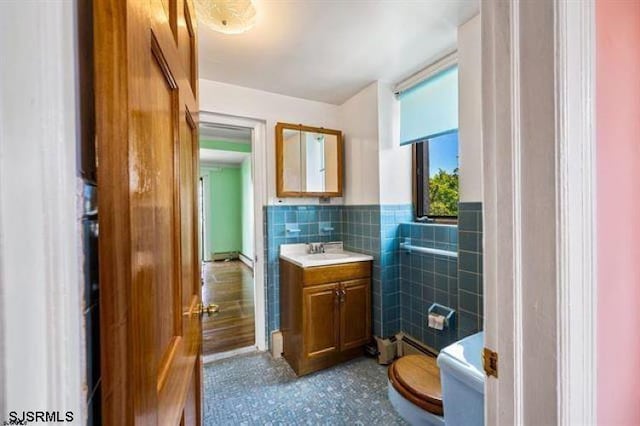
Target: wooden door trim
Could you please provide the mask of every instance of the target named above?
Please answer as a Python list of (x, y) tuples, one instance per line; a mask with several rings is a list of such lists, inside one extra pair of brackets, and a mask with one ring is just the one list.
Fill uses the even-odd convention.
[(193, 23), (195, 19), (192, 15), (194, 10), (187, 0), (185, 0), (183, 4), (183, 14), (185, 21), (185, 25), (189, 38), (189, 44), (192, 54), (190, 57), (190, 65), (191, 69), (189, 73), (189, 80), (193, 96), (197, 97), (197, 53), (196, 38), (195, 27)]
[[(199, 169), (200, 165), (199, 160), (199, 142), (197, 137), (192, 142), (193, 146), (198, 147), (198, 149), (193, 149), (192, 165), (194, 173), (193, 200), (198, 206), (198, 191)], [(198, 260), (193, 279), (195, 280), (192, 284), (199, 295), (201, 271), (200, 253), (199, 246), (199, 240), (197, 235), (193, 242), (194, 259)], [(198, 131), (198, 126), (188, 106), (185, 103), (185, 121), (192, 131)], [(198, 208), (195, 208), (193, 212), (193, 219), (195, 226), (196, 232), (199, 236)], [(200, 298), (199, 296), (195, 302), (196, 304), (200, 302)]]
[(129, 206), (129, 179), (128, 156), (128, 143), (106, 143), (112, 141), (128, 141), (129, 133), (127, 66), (127, 30), (126, 26), (127, 6), (125, 2), (113, 0), (94, 8), (95, 93), (96, 119), (96, 137), (99, 153), (98, 182), (109, 182), (109, 187), (102, 191), (98, 200), (101, 232), (99, 240), (100, 264), (100, 313), (102, 396), (103, 424), (133, 424), (133, 402), (130, 396), (133, 379), (129, 373), (132, 362), (131, 352), (127, 350), (131, 342), (129, 322), (132, 278), (130, 274), (131, 266)]
[(162, 71), (167, 81), (167, 83), (172, 90), (178, 90), (178, 85), (165, 56), (163, 50), (153, 29), (150, 29), (150, 41), (151, 39), (150, 47), (151, 51)]
[(157, 385), (157, 391), (161, 392), (167, 380), (169, 372), (170, 362), (173, 358), (178, 348), (181, 343), (181, 336), (174, 336), (171, 341), (169, 345), (169, 350), (165, 352), (164, 359), (159, 362), (160, 369), (159, 369)]

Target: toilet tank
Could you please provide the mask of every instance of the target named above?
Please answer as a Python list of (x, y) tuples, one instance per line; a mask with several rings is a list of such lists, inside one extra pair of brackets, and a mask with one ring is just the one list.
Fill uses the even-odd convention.
[(484, 425), (484, 384), (485, 378), (481, 360), (483, 344), (483, 331), (463, 339), (443, 349), (438, 356), (437, 361), (440, 371), (445, 424), (449, 426), (473, 426)]

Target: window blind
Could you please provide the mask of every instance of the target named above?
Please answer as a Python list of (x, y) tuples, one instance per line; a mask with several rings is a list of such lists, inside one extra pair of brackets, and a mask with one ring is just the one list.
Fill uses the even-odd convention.
[(458, 66), (453, 66), (431, 77), (411, 88), (401, 92), (399, 96), (400, 104), (400, 141), (401, 145), (411, 144), (456, 131), (458, 127)]

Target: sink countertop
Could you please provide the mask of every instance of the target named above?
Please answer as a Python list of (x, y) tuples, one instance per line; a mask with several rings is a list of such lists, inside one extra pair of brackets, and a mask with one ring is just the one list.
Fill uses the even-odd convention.
[(372, 256), (355, 252), (345, 251), (341, 242), (339, 243), (325, 243), (325, 253), (312, 254), (308, 253), (306, 244), (284, 244), (280, 246), (280, 258), (286, 260), (303, 268), (321, 266), (327, 266), (347, 263), (368, 261), (373, 260)]

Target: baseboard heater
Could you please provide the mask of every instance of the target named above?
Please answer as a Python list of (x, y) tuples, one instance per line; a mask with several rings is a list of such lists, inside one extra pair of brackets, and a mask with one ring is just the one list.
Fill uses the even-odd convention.
[(385, 365), (392, 363), (394, 359), (404, 356), (404, 355), (417, 354), (437, 357), (438, 353), (436, 350), (423, 343), (409, 335), (402, 332), (400, 332), (389, 338), (382, 338), (376, 337), (378, 362)]
[(407, 334), (401, 332), (396, 334), (397, 346), (397, 355), (398, 357), (410, 354), (422, 354), (437, 357), (438, 353), (436, 350), (424, 344), (418, 340)]
[(242, 253), (239, 253), (239, 259), (247, 266), (252, 269), (253, 269), (254, 265), (252, 260), (248, 257)]
[(235, 251), (231, 251), (233, 252), (224, 252), (212, 253), (211, 258), (211, 260), (215, 261), (234, 260), (239, 258), (239, 252)]

